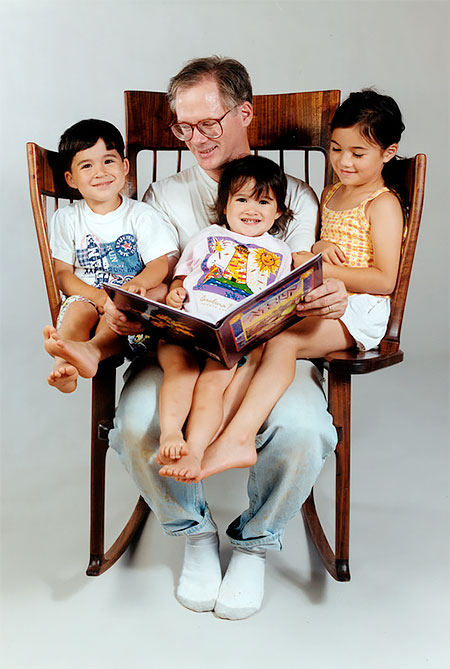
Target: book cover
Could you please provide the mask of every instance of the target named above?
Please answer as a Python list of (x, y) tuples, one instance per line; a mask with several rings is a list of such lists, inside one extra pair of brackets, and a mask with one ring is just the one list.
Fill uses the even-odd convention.
[(160, 337), (168, 341), (204, 352), (230, 368), (244, 355), (249, 351), (277, 334), (302, 318), (296, 311), (296, 305), (313, 289), (322, 284), (322, 255), (318, 254), (310, 260), (293, 270), (287, 275), (265, 289), (238, 302), (235, 307), (224, 315), (217, 322), (212, 323), (202, 318), (140, 296), (110, 284), (104, 284), (104, 288), (118, 309), (122, 311), (131, 319), (138, 319), (144, 324), (147, 331), (152, 331)]

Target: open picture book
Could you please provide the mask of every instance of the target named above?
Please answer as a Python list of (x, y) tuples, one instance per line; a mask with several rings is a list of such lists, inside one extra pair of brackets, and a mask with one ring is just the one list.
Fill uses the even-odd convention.
[(142, 321), (147, 332), (153, 332), (166, 341), (201, 351), (230, 368), (249, 351), (289, 327), (302, 318), (296, 310), (296, 305), (313, 289), (322, 284), (322, 255), (318, 254), (263, 290), (240, 301), (216, 322), (212, 323), (202, 318), (135, 294), (110, 284), (102, 284), (105, 290), (118, 309), (126, 314), (129, 319)]

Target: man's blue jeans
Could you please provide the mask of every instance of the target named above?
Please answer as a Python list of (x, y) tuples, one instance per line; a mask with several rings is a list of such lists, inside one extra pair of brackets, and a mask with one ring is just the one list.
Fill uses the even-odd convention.
[[(249, 547), (262, 545), (268, 548), (281, 549), (281, 542), (286, 524), (301, 508), (320, 472), (325, 460), (333, 451), (336, 445), (336, 432), (328, 412), (319, 370), (309, 361), (298, 360), (295, 379), (274, 408), (259, 432), (257, 441), (258, 461), (249, 471), (248, 490), (249, 506), (228, 528), (227, 532), (233, 544)], [(134, 480), (140, 492), (157, 517), (166, 533), (172, 535), (186, 535), (217, 530), (204, 496), (202, 484), (186, 484), (158, 474), (159, 466), (156, 462), (159, 440), (158, 396), (163, 372), (153, 363), (141, 359), (132, 365), (126, 373), (126, 382), (121, 394), (113, 429), (110, 433), (110, 444), (118, 453), (121, 460)]]

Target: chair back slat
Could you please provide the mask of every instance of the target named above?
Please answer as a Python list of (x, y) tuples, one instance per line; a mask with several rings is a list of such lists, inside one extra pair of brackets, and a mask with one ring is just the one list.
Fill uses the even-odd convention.
[(30, 195), (34, 220), (49, 304), (52, 321), (55, 326), (59, 311), (61, 300), (55, 276), (51, 251), (48, 238), (47, 215), (47, 198), (52, 198), (54, 202), (54, 209), (58, 207), (59, 199), (79, 199), (80, 195), (66, 184), (63, 173), (59, 166), (57, 153), (49, 151), (31, 142), (27, 144), (27, 155)]
[[(262, 151), (278, 151), (280, 165), (284, 165), (287, 151), (305, 152), (305, 174), (309, 183), (309, 153), (317, 151), (325, 156), (323, 186), (332, 182), (332, 170), (327, 157), (330, 121), (339, 103), (340, 91), (333, 90), (270, 95), (257, 95), (253, 97), (254, 117), (249, 127), (249, 140), (251, 149), (257, 154)], [(174, 117), (168, 106), (166, 93), (143, 91), (125, 91), (127, 157), (130, 162), (130, 171), (128, 179), (128, 192), (130, 197), (137, 198), (137, 157), (140, 151), (149, 150), (154, 152), (169, 151), (177, 151), (177, 171), (181, 170), (182, 152), (188, 150), (185, 144), (176, 138), (170, 130), (169, 126)], [(153, 181), (158, 178), (155, 158), (153, 164)]]
[(409, 211), (406, 222), (406, 236), (403, 244), (396, 286), (391, 298), (391, 313), (385, 336), (380, 344), (381, 353), (396, 352), (399, 348), (401, 330), (407, 294), (418, 235), (423, 205), (426, 165), (426, 157), (423, 153), (416, 156), (405, 161), (405, 184), (408, 195), (409, 205)]

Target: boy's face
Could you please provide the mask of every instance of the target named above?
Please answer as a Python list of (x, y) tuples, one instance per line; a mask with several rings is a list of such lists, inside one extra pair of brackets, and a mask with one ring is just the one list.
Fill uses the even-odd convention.
[(233, 195), (229, 195), (227, 205), (224, 212), (230, 229), (235, 232), (250, 237), (257, 237), (268, 231), (272, 226), (274, 222), (281, 214), (278, 208), (275, 196), (272, 190), (264, 196), (257, 197), (254, 192), (255, 188), (255, 183), (253, 179), (248, 181)]
[(123, 160), (115, 149), (108, 150), (103, 139), (99, 139), (95, 145), (76, 154), (73, 159), (70, 171), (65, 173), (66, 182), (73, 188), (77, 188), (88, 205), (94, 212), (105, 214), (117, 208), (121, 204), (120, 192), (125, 184), (125, 179), (130, 168), (127, 159)]

